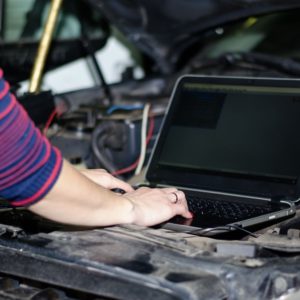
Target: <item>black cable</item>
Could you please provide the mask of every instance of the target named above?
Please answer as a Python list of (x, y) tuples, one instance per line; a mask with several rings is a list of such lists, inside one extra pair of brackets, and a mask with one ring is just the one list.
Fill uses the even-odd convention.
[(222, 233), (226, 232), (231, 231), (230, 226), (229, 228), (226, 224), (225, 226), (221, 226), (209, 228), (201, 228), (193, 230), (186, 232), (188, 234), (204, 236), (208, 236), (209, 233), (216, 231), (220, 231), (220, 233)]
[(224, 54), (223, 54), (216, 58), (208, 59), (196, 61), (188, 68), (184, 70), (185, 73), (189, 73), (205, 69), (210, 69), (226, 65), (233, 66), (241, 66), (242, 63), (247, 63), (247, 68), (254, 67), (262, 67), (266, 69), (276, 71), (282, 74), (286, 74), (296, 76), (300, 76), (300, 63), (294, 59), (282, 57), (274, 55), (267, 54), (255, 52), (229, 52)]
[(112, 132), (114, 126), (112, 122), (103, 122), (95, 128), (92, 134), (92, 139), (91, 143), (92, 151), (99, 165), (100, 166), (104, 168), (109, 172), (113, 172), (117, 169), (115, 165), (110, 161), (107, 158), (104, 154), (104, 149), (105, 141), (110, 132)]
[(300, 203), (300, 199), (296, 199), (298, 200), (293, 200), (289, 201), (291, 202), (296, 206), (298, 206)]
[(113, 98), (109, 87), (108, 84), (107, 84), (100, 65), (96, 58), (94, 51), (92, 47), (91, 42), (86, 32), (86, 30), (84, 30), (84, 26), (82, 26), (82, 34), (81, 41), (84, 48), (86, 52), (90, 58), (93, 65), (101, 83), (105, 97), (107, 98), (109, 103), (108, 104), (110, 107), (113, 103)]
[(239, 230), (248, 234), (253, 237), (257, 238), (259, 237), (255, 234), (249, 231), (237, 224), (231, 224), (233, 225), (228, 225), (228, 226), (233, 228), (237, 230)]
[(260, 65), (293, 75), (300, 76), (300, 63), (292, 59), (262, 53), (250, 52), (252, 53), (242, 52), (233, 52), (231, 53), (227, 53), (220, 57), (220, 59), (225, 59), (229, 63), (234, 65), (240, 62), (247, 62), (247, 63)]
[(209, 234), (215, 231), (220, 231), (220, 233), (230, 232), (231, 231), (235, 230), (239, 230), (253, 237), (257, 238), (258, 236), (253, 233), (249, 231), (237, 224), (229, 224), (229, 225), (213, 227), (211, 228), (202, 228), (186, 232), (188, 234), (204, 236), (209, 236)]

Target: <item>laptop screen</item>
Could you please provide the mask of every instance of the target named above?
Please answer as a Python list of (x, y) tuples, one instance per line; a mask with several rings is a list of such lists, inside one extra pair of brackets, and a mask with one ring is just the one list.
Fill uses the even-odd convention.
[(193, 77), (185, 77), (178, 84), (175, 91), (157, 144), (147, 174), (147, 180), (165, 184), (172, 184), (194, 188), (206, 188), (222, 191), (271, 196), (282, 195), (293, 196), (297, 194), (297, 182), (300, 172), (300, 139), (299, 135), (300, 123), (300, 87), (300, 82), (284, 81), (261, 79), (248, 79)]

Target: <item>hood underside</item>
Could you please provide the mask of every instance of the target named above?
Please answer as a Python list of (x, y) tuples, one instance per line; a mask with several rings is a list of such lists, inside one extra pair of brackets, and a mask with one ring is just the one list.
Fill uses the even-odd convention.
[(123, 33), (141, 50), (155, 61), (162, 72), (166, 74), (174, 71), (174, 66), (180, 57), (190, 46), (199, 41), (199, 37), (210, 29), (214, 29), (234, 21), (253, 16), (269, 13), (273, 13), (296, 8), (300, 8), (300, 2), (296, 0), (199, 0), (95, 0), (88, 0), (93, 4), (97, 6), (108, 19), (113, 24)]

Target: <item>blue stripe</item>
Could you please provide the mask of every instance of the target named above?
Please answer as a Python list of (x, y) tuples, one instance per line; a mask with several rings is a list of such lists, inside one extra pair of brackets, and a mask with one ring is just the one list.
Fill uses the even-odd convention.
[[(55, 153), (53, 149), (52, 149), (50, 157), (47, 163), (41, 168), (36, 172), (29, 177), (22, 181), (10, 187), (0, 191), (0, 196), (6, 199), (10, 199), (15, 201), (22, 200), (28, 198), (37, 193), (51, 175), (51, 174), (56, 163), (57, 158)], [(49, 189), (42, 194), (40, 198), (42, 198), (49, 190)]]
[(5, 83), (5, 81), (2, 77), (0, 80), (0, 91), (4, 89)]
[[(38, 134), (38, 129), (36, 128), (28, 117), (21, 121), (21, 106), (18, 102), (13, 110), (0, 119), (0, 137), (3, 133), (7, 134), (13, 128), (14, 124), (18, 124), (19, 128), (18, 129), (23, 131), (26, 128), (25, 132), (15, 140), (7, 138), (0, 148), (0, 173), (6, 172), (20, 163), (23, 170), (24, 169), (23, 175), (27, 174), (26, 178), (22, 179), (7, 188), (0, 190), (0, 197), (4, 198), (8, 200), (19, 201), (29, 198), (37, 194), (47, 181), (52, 174), (59, 159), (60, 167), (61, 169), (62, 164), (61, 157), (56, 155), (54, 148), (51, 149), (50, 156), (47, 162), (36, 171), (32, 170), (45, 158), (47, 147), (46, 143)], [(3, 146), (7, 147), (7, 151), (13, 153), (17, 150), (21, 150), (18, 156), (19, 157), (13, 156), (8, 167), (3, 168), (3, 162), (1, 163), (1, 153), (3, 159)], [(12, 103), (12, 98), (9, 92), (0, 100), (0, 113), (6, 110), (8, 106)], [(36, 158), (30, 157), (27, 155), (38, 142), (42, 143)], [(56, 181), (60, 173), (60, 169), (59, 171), (56, 176), (47, 189), (36, 199), (33, 201), (35, 202), (44, 197), (52, 187)], [(22, 176), (20, 169), (5, 178), (7, 181), (9, 177), (11, 181), (14, 181)], [(0, 93), (5, 88), (5, 81), (0, 78)], [(28, 136), (33, 132), (32, 137), (28, 141)], [(23, 144), (28, 142), (27, 147)], [(28, 160), (25, 164), (24, 160)]]
[(20, 116), (21, 110), (16, 108), (9, 112), (4, 118), (0, 119), (0, 134), (8, 128), (10, 127), (8, 126), (12, 126), (16, 119), (18, 119)]
[[(25, 158), (27, 157), (27, 154), (35, 144), (37, 140), (37, 136), (36, 133), (34, 133), (29, 142), (27, 146), (23, 148), (21, 153), (19, 153), (20, 157), (16, 160), (12, 160), (10, 165), (2, 169), (0, 169), (0, 172), (4, 172), (13, 167), (19, 163)], [(24, 143), (25, 134), (27, 135), (31, 128), (30, 124), (27, 125), (29, 125), (25, 132), (25, 133), (17, 143), (17, 144), (12, 145), (12, 147), (11, 151), (17, 150), (18, 147), (22, 147), (22, 143)]]
[(9, 93), (8, 93), (1, 99), (0, 100), (0, 113), (4, 111), (5, 111), (6, 108), (10, 105), (11, 101), (11, 97)]

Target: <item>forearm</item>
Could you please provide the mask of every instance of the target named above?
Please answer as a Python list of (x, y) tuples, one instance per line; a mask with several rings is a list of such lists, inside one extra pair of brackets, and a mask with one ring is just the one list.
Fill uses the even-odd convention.
[(100, 186), (88, 179), (71, 166), (68, 162), (64, 161), (61, 173), (56, 183), (49, 193), (41, 200), (28, 208), (38, 214), (55, 221), (68, 224), (91, 226), (105, 226), (117, 224), (131, 223), (132, 219), (132, 212), (133, 206), (130, 201)]
[[(0, 196), (10, 201), (15, 206), (26, 206), (32, 211), (49, 219), (62, 223), (89, 226), (105, 226), (128, 223), (149, 226), (161, 223), (171, 218), (177, 214), (187, 218), (191, 217), (183, 193), (174, 188), (168, 189), (152, 189), (142, 188), (135, 191), (126, 183), (100, 170), (92, 172), (87, 172), (83, 175), (75, 169), (67, 162), (62, 160), (61, 154), (58, 149), (52, 147), (30, 120), (26, 112), (9, 92), (9, 87), (2, 77), (2, 73), (0, 69)], [(125, 191), (126, 195), (118, 195), (110, 191), (111, 188), (119, 188)]]
[(28, 206), (38, 201), (46, 195), (56, 181), (60, 172), (62, 159), (59, 151), (50, 145), (48, 141), (41, 135), (40, 131), (36, 128), (24, 109), (9, 92), (9, 86), (2, 77), (2, 72), (0, 68), (0, 197), (9, 200), (13, 206)]

